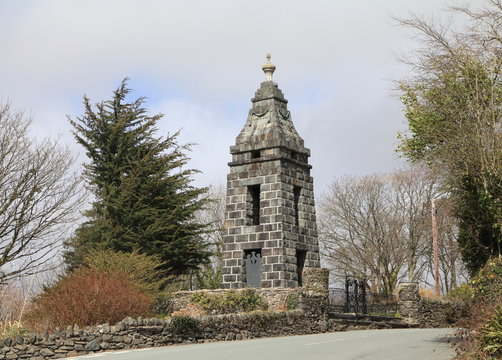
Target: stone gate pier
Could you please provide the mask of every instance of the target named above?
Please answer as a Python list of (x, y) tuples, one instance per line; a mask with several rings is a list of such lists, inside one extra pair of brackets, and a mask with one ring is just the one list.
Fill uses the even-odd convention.
[(419, 288), (419, 284), (416, 282), (401, 282), (399, 285), (399, 311), (402, 316), (404, 321), (410, 323), (416, 323), (419, 316), (420, 299)]

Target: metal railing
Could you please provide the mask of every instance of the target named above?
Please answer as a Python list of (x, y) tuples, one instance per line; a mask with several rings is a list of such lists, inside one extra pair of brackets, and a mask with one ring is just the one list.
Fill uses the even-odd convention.
[(398, 309), (398, 300), (396, 296), (362, 291), (356, 288), (355, 291), (341, 288), (329, 288), (328, 304), (331, 311), (335, 312), (350, 313), (373, 314), (395, 314)]

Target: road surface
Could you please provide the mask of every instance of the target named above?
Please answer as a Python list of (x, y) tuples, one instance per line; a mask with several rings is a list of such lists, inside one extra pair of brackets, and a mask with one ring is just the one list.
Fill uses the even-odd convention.
[(390, 329), (388, 330), (366, 330), (299, 336), (256, 339), (249, 340), (188, 345), (182, 345), (135, 350), (114, 351), (110, 352), (91, 354), (73, 358), (79, 360), (91, 359), (102, 360), (163, 360), (167, 359), (180, 360), (303, 360), (311, 359), (320, 360), (328, 359), (333, 360), (431, 360), (451, 360), (455, 355), (446, 339), (446, 335), (451, 334), (453, 329)]

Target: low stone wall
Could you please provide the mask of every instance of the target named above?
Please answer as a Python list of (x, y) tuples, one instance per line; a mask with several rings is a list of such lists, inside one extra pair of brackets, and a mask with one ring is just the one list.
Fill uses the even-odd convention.
[(418, 324), (421, 327), (451, 327), (464, 315), (464, 311), (463, 305), (444, 300), (429, 298), (420, 298), (418, 283), (401, 283), (399, 291), (399, 310), (405, 322)]
[[(299, 308), (311, 309), (314, 307), (313, 311), (326, 313), (328, 290), (329, 270), (322, 268), (310, 268), (308, 267), (304, 269), (303, 278), (304, 283), (302, 287), (294, 288), (255, 288), (229, 289), (198, 290), (192, 291), (183, 291), (175, 292), (169, 302), (167, 313), (173, 313), (186, 308), (192, 303), (191, 299), (195, 294), (202, 293), (209, 295), (218, 295), (222, 296), (228, 291), (242, 292), (252, 290), (256, 292), (268, 306), (268, 310), (288, 310), (287, 298), (293, 294), (297, 294), (300, 299)], [(301, 302), (306, 302), (309, 304), (302, 307)]]
[[(129, 349), (178, 344), (247, 339), (263, 337), (299, 335), (358, 329), (400, 327), (413, 326), (396, 319), (375, 321), (372, 317), (348, 317), (328, 318), (327, 303), (327, 296), (322, 292), (310, 290), (306, 288), (294, 289), (256, 289), (272, 308), (283, 308), (289, 294), (297, 293), (299, 297), (299, 310), (287, 311), (260, 311), (247, 313), (220, 315), (211, 315), (196, 317), (180, 316), (169, 319), (137, 319), (127, 318), (113, 326), (107, 324), (80, 329), (77, 325), (55, 333), (33, 334), (0, 340), (0, 360), (9, 359), (32, 359), (37, 360), (61, 358), (109, 350)], [(437, 327), (450, 326), (456, 317), (461, 315), (461, 308), (449, 302), (417, 298), (418, 286), (410, 285), (403, 291), (400, 303), (403, 319), (412, 324), (417, 324), (423, 327)], [(181, 292), (176, 294), (174, 304), (180, 307), (188, 305), (193, 292)], [(204, 290), (212, 294), (220, 294), (227, 290)]]
[(178, 344), (236, 340), (277, 336), (300, 335), (357, 329), (378, 328), (381, 324), (350, 322), (338, 319), (329, 319), (301, 310), (292, 311), (270, 312), (271, 311), (236, 314), (194, 317), (174, 317), (168, 320), (160, 319), (137, 319), (127, 318), (113, 326), (103, 325), (92, 327), (81, 328), (74, 326), (53, 334), (48, 333), (36, 335), (20, 336), (10, 339), (0, 340), (0, 359), (30, 359), (37, 360), (61, 358), (109, 350), (129, 349)]
[(420, 300), (416, 317), (416, 322), (422, 327), (429, 327), (438, 328), (455, 326), (455, 323), (460, 320), (461, 317), (465, 315), (465, 310), (462, 304), (459, 304), (444, 300), (424, 298)]
[[(268, 310), (286, 310), (287, 308), (286, 300), (289, 295), (295, 293), (302, 291), (302, 288), (263, 288), (259, 289), (253, 289), (264, 301), (268, 306)], [(170, 300), (169, 309), (169, 313), (176, 312), (187, 307), (191, 303), (191, 298), (194, 294), (201, 293), (212, 295), (222, 295), (227, 292), (232, 291), (238, 292), (248, 291), (250, 288), (234, 289), (230, 290), (226, 289), (202, 290), (188, 291), (183, 291), (175, 292)]]

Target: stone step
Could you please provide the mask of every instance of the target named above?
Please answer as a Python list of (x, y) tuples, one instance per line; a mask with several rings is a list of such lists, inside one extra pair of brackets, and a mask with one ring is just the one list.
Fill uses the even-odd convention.
[(412, 324), (399, 321), (372, 321), (366, 320), (344, 319), (332, 319), (332, 321), (338, 323), (346, 325), (359, 326), (363, 327), (376, 328), (414, 328), (418, 327), (418, 324)]

